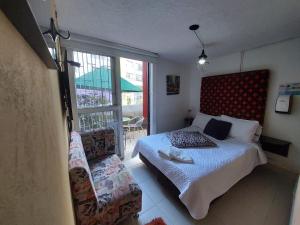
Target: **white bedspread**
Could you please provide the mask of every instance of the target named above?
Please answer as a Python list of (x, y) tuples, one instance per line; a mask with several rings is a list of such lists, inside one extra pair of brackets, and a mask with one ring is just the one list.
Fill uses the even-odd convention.
[[(194, 219), (201, 219), (205, 217), (208, 211), (211, 201), (225, 193), (230, 188), (241, 179), (250, 173), (256, 166), (267, 162), (266, 156), (258, 145), (254, 143), (244, 143), (232, 138), (221, 141), (211, 138), (218, 146), (213, 148), (194, 148), (182, 149), (183, 153), (193, 158), (195, 164), (188, 164), (167, 160), (160, 157), (158, 153), (158, 149), (168, 149), (171, 145), (166, 133), (162, 133), (145, 137), (141, 139), (137, 142), (133, 152), (133, 158), (140, 152), (167, 177), (168, 177), (179, 190), (180, 194), (179, 198), (185, 205)], [(191, 127), (187, 130), (194, 130), (197, 128)]]

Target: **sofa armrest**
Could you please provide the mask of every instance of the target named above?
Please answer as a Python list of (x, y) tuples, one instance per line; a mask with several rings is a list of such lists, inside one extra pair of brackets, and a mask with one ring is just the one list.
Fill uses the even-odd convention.
[(74, 209), (76, 214), (76, 218), (78, 222), (78, 224), (82, 225), (89, 224), (97, 224), (98, 218), (98, 201), (94, 190), (93, 185), (88, 173), (83, 167), (72, 168), (69, 172), (72, 194), (74, 205)]
[(80, 167), (77, 167), (70, 170), (69, 171), (70, 180), (72, 192), (73, 199), (78, 203), (88, 201), (95, 201), (97, 204), (97, 199), (95, 190), (94, 190), (92, 181), (88, 173), (84, 168)]
[(88, 161), (96, 159), (100, 159), (105, 157), (109, 155), (115, 154), (115, 136), (114, 131), (111, 127), (107, 129), (101, 129), (89, 132), (81, 133), (81, 137), (84, 150)]
[(97, 219), (98, 205), (98, 199), (96, 194), (94, 185), (92, 177), (82, 144), (81, 140), (81, 136), (76, 132), (72, 132), (71, 137), (70, 147), (69, 154), (69, 175), (73, 200), (74, 204), (74, 208), (76, 212), (76, 217), (78, 221), (78, 224), (82, 225), (97, 224), (98, 218)]

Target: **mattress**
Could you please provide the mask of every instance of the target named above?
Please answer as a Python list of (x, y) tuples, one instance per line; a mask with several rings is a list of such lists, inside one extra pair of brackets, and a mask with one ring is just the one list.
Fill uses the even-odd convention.
[[(141, 153), (175, 185), (180, 192), (179, 198), (187, 208), (194, 219), (203, 219), (207, 214), (211, 201), (222, 195), (241, 179), (250, 173), (256, 166), (267, 163), (266, 156), (258, 144), (254, 143), (247, 143), (231, 138), (222, 141), (209, 137), (213, 141), (217, 144), (217, 147), (201, 148), (192, 148), (182, 149), (182, 154), (193, 157), (194, 164), (187, 164), (168, 160), (160, 157), (157, 150), (170, 148), (171, 144), (165, 132), (160, 134), (152, 135), (139, 139), (136, 144), (133, 153), (133, 157)], [(190, 127), (183, 130), (188, 130), (192, 131), (199, 130), (195, 127)]]

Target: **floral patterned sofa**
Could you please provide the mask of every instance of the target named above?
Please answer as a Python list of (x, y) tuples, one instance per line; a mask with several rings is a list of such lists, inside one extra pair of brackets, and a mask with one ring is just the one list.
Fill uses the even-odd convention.
[(106, 129), (87, 133), (80, 134), (76, 132), (71, 132), (71, 139), (69, 155), (69, 173), (73, 200), (77, 223), (79, 225), (110, 225), (117, 224), (130, 216), (137, 216), (139, 211), (141, 211), (142, 197), (142, 191), (132, 178), (119, 158), (115, 153), (115, 139), (113, 129)]

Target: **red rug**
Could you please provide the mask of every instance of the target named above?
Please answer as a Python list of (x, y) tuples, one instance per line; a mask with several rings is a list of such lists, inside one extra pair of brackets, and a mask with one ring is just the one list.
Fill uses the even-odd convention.
[(147, 225), (167, 225), (163, 220), (163, 219), (159, 217), (160, 218), (157, 218), (153, 219), (150, 223), (144, 224)]

